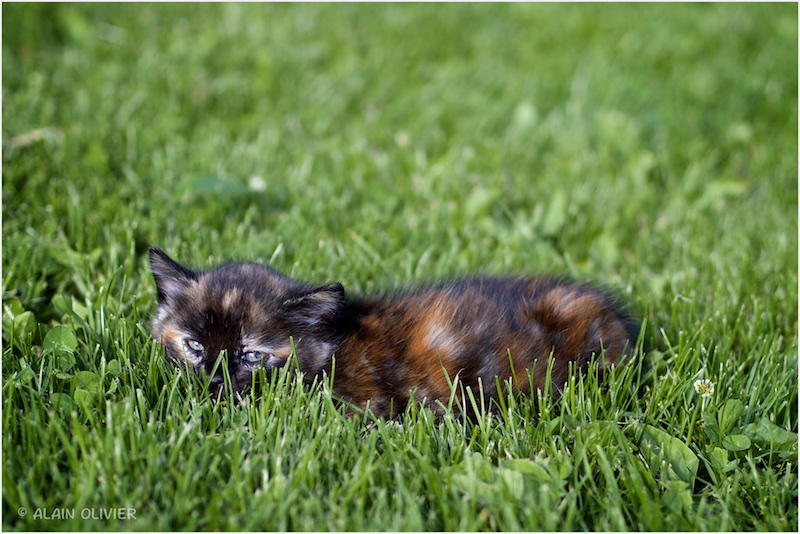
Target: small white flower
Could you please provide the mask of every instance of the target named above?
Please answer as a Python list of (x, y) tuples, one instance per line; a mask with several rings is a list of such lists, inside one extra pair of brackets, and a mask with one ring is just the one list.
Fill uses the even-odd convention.
[(256, 192), (262, 192), (266, 190), (266, 182), (263, 177), (259, 176), (253, 176), (248, 179), (248, 185), (250, 190)]
[(707, 379), (699, 379), (694, 382), (694, 388), (697, 393), (703, 398), (707, 398), (711, 396), (714, 391), (714, 383)]
[(410, 134), (404, 131), (398, 131), (395, 136), (395, 141), (398, 147), (405, 149), (409, 146), (411, 142), (411, 138)]

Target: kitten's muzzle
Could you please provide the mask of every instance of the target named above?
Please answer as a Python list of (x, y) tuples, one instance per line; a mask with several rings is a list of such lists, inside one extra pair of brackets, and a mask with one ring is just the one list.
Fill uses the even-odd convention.
[(216, 358), (210, 357), (206, 359), (205, 366), (205, 370), (208, 375), (214, 377), (218, 376), (222, 378), (222, 368), (229, 366), (229, 358), (227, 350), (222, 350), (217, 354)]
[(217, 371), (219, 372), (210, 378), (209, 385), (208, 389), (212, 399), (217, 400), (225, 397), (226, 395), (224, 385), (224, 377), (221, 371)]
[(210, 385), (213, 387), (219, 387), (223, 385), (224, 383), (224, 378), (222, 374), (217, 374), (210, 378)]

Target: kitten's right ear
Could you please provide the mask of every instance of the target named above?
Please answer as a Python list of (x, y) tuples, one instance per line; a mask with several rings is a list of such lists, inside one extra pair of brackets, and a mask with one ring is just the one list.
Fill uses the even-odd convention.
[(331, 283), (307, 292), (295, 298), (288, 300), (283, 303), (284, 308), (295, 321), (310, 326), (331, 322), (344, 303), (345, 295), (343, 286), (339, 283)]
[(175, 299), (185, 291), (198, 277), (197, 273), (186, 268), (171, 259), (168, 255), (158, 248), (154, 246), (150, 248), (150, 267), (157, 287), (158, 299), (159, 303)]

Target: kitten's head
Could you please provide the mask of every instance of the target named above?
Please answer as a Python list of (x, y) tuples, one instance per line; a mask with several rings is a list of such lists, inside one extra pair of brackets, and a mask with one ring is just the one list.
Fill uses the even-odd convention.
[[(331, 324), (344, 302), (344, 290), (340, 284), (330, 284), (317, 288), (298, 283), (267, 266), (251, 263), (231, 263), (206, 272), (191, 270), (174, 261), (158, 248), (152, 247), (150, 251), (150, 264), (157, 288), (158, 308), (151, 334), (163, 343), (169, 357), (211, 377), (213, 393), (219, 392), (223, 382), (222, 365), (227, 366), (234, 391), (240, 391), (250, 385), (252, 376), (259, 368), (274, 369), (285, 365), (292, 352), (290, 337), (294, 341), (301, 370), (312, 374), (329, 365), (334, 341), (331, 331)], [(213, 369), (219, 357), (223, 358), (213, 376)]]

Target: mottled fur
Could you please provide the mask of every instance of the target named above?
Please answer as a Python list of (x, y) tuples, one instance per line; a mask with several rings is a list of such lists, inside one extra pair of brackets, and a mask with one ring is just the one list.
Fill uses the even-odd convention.
[[(570, 361), (576, 369), (584, 369), (593, 355), (602, 356), (601, 366), (624, 362), (633, 351), (638, 328), (605, 293), (588, 286), (551, 278), (466, 278), (437, 286), (381, 297), (346, 298), (343, 287), (338, 283), (316, 286), (299, 283), (266, 266), (252, 263), (231, 263), (206, 272), (190, 270), (173, 261), (155, 246), (150, 252), (151, 268), (157, 285), (159, 306), (153, 325), (153, 336), (164, 343), (168, 356), (210, 374), (220, 353), (227, 350), (227, 364), (234, 391), (241, 391), (251, 384), (254, 371), (283, 367), (292, 352), (290, 337), (294, 340), (299, 367), (307, 380), (330, 371), (335, 360), (334, 394), (360, 407), (369, 406), (376, 415), (384, 416), (401, 411), (412, 395), (440, 412), (437, 400), (446, 405), (452, 393), (449, 384), (455, 381), (476, 391), (479, 379), (487, 399), (497, 399), (496, 377), (503, 381), (513, 375), (515, 388), (524, 393), (545, 387), (547, 360), (553, 354), (552, 382), (557, 392), (569, 378)], [(223, 375), (218, 371), (211, 379), (215, 390), (219, 390)]]

